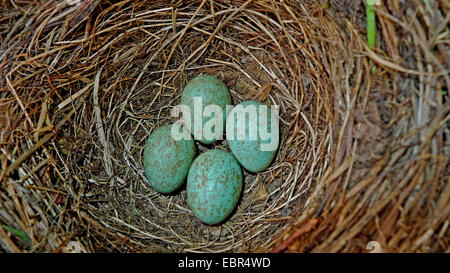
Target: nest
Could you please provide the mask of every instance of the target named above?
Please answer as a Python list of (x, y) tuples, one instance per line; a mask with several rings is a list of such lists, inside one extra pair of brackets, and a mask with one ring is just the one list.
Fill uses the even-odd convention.
[[(8, 1), (0, 10), (0, 89), (1, 126), (0, 159), (0, 247), (6, 252), (68, 252), (75, 242), (82, 252), (306, 252), (365, 252), (376, 243), (381, 252), (424, 252), (449, 251), (450, 184), (448, 163), (449, 151), (449, 22), (450, 7), (448, 1), (398, 3), (385, 0), (377, 9), (377, 48), (368, 48), (365, 37), (365, 7), (363, 3), (343, 0), (330, 3), (290, 1), (121, 1), (113, 4), (108, 1), (89, 0), (51, 1), (45, 3)], [(244, 172), (244, 189), (237, 208), (229, 219), (221, 225), (211, 226), (203, 224), (194, 217), (188, 206), (184, 187), (174, 194), (160, 195), (146, 183), (141, 157), (146, 138), (155, 128), (174, 121), (170, 110), (180, 102), (180, 95), (187, 81), (202, 73), (215, 75), (229, 87), (234, 105), (249, 98), (280, 107), (280, 147), (275, 159), (266, 171), (256, 174)], [(225, 140), (211, 145), (197, 147), (199, 152), (212, 148), (229, 149)]]

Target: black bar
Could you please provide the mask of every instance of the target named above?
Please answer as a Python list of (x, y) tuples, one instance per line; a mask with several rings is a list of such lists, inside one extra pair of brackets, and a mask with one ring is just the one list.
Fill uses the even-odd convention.
[(362, 253), (360, 254), (0, 254), (0, 263), (4, 269), (7, 263), (11, 264), (12, 268), (22, 270), (27, 267), (34, 270), (39, 268), (48, 271), (64, 272), (64, 270), (70, 270), (93, 272), (104, 272), (122, 270), (127, 273), (134, 273), (133, 269), (140, 273), (159, 272), (163, 273), (176, 272), (280, 272), (292, 273), (297, 272), (307, 273), (326, 272), (335, 272), (339, 270), (364, 272), (368, 270), (378, 272), (405, 272), (425, 267), (429, 273), (435, 268), (440, 272), (448, 268), (449, 254), (388, 254), (384, 253), (376, 254)]

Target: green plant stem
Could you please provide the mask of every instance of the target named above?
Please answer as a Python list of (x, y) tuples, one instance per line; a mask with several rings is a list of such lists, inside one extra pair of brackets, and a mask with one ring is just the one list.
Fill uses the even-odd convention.
[[(370, 48), (374, 48), (376, 45), (376, 20), (375, 11), (373, 7), (375, 6), (374, 0), (367, 0), (366, 3), (366, 7), (367, 27), (367, 41)], [(375, 64), (372, 68), (372, 72), (374, 73), (376, 68), (375, 69)], [(370, 64), (372, 67), (372, 60), (370, 60)]]
[(17, 229), (4, 225), (2, 225), (3, 228), (9, 232), (10, 232), (21, 238), (27, 243), (31, 243), (31, 241), (29, 237), (23, 232)]
[(367, 34), (368, 46), (372, 48), (376, 46), (376, 20), (374, 6), (374, 1), (372, 0), (367, 0), (366, 10), (367, 22)]

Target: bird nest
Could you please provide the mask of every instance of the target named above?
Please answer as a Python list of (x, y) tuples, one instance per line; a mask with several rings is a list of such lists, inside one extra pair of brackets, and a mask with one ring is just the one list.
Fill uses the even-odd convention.
[[(378, 25), (376, 49), (368, 47), (365, 38), (365, 3), (342, 0), (329, 3), (314, 1), (143, 1), (51, 0), (40, 3), (8, 1), (0, 10), (0, 62), (1, 114), (0, 247), (7, 252), (68, 252), (75, 243), (81, 252), (242, 252), (365, 251), (375, 243), (380, 251), (449, 251), (449, 128), (448, 123), (450, 106), (447, 93), (449, 89), (449, 3), (444, 0), (431, 3), (385, 1), (376, 7)], [(237, 207), (230, 218), (220, 225), (205, 225), (195, 218), (188, 206), (185, 187), (170, 195), (159, 194), (147, 184), (142, 164), (144, 142), (155, 128), (175, 121), (170, 110), (180, 102), (180, 95), (188, 80), (202, 73), (214, 75), (227, 84), (234, 104), (250, 99), (280, 107), (280, 146), (275, 158), (267, 170), (257, 174), (244, 172), (244, 187)], [(197, 145), (198, 154), (212, 148), (230, 150), (224, 139), (212, 145)]]

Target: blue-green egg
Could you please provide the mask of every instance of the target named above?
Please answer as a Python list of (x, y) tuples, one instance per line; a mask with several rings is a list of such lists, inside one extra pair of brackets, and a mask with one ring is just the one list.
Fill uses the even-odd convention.
[(194, 161), (189, 171), (187, 182), (187, 196), (189, 205), (194, 215), (203, 222), (207, 224), (216, 224), (221, 222), (230, 215), (237, 203), (242, 189), (243, 177), (241, 168), (233, 155), (225, 151), (217, 149), (213, 149), (199, 155)]
[(154, 130), (148, 138), (143, 153), (143, 164), (145, 171), (146, 177), (151, 186), (157, 191), (163, 193), (170, 193), (177, 189), (182, 185), (186, 178), (190, 167), (194, 159), (196, 152), (195, 144), (190, 134), (185, 134), (185, 138), (178, 140), (172, 136), (172, 126), (177, 130), (181, 131), (180, 126), (176, 124), (168, 124)]
[[(217, 78), (211, 75), (207, 75), (203, 74), (195, 77), (187, 83), (182, 93), (181, 100), (181, 104), (187, 106), (190, 110), (191, 113), (190, 122), (191, 133), (193, 134), (195, 139), (205, 144), (211, 144), (217, 140), (217, 136), (209, 136), (204, 134), (205, 128), (212, 128), (211, 132), (222, 132), (221, 137), (222, 137), (225, 126), (226, 118), (226, 106), (231, 104), (231, 97), (225, 84)], [(219, 129), (215, 127), (215, 113), (208, 113), (207, 111), (205, 116), (203, 115), (205, 108), (210, 105), (216, 105), (221, 109), (222, 123)], [(194, 125), (194, 110), (197, 110), (201, 115), (196, 123)], [(199, 103), (195, 104), (195, 97), (199, 101), (198, 99), (201, 98), (201, 108)]]
[[(272, 115), (271, 108), (259, 102), (249, 100), (241, 103), (234, 107), (228, 116), (227, 125), (227, 132), (226, 137), (232, 152), (241, 165), (247, 170), (254, 173), (263, 171), (270, 165), (276, 153), (279, 143), (279, 132), (278, 111)], [(259, 122), (264, 120), (264, 124)], [(266, 109), (264, 113), (263, 107)]]

